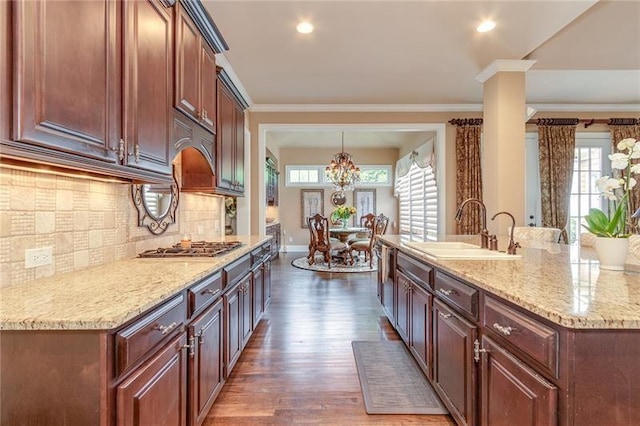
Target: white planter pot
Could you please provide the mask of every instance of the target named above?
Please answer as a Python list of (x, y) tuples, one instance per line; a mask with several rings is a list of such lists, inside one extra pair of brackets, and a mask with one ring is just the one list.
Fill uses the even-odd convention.
[(596, 237), (594, 247), (600, 263), (600, 269), (623, 271), (629, 248), (629, 238), (612, 238)]

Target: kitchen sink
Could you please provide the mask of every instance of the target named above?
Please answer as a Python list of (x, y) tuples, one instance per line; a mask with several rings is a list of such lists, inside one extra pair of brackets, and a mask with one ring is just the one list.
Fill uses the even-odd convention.
[(432, 257), (439, 259), (472, 260), (513, 260), (521, 258), (521, 254), (512, 255), (499, 251), (492, 251), (487, 249), (483, 249), (476, 245), (460, 242), (407, 242), (406, 246)]

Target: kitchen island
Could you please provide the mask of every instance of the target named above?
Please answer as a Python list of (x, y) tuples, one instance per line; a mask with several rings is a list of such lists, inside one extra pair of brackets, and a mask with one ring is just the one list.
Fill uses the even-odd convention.
[(270, 236), (226, 236), (228, 240), (239, 240), (243, 245), (218, 257), (196, 258), (143, 258), (129, 259), (0, 289), (0, 424), (97, 425), (162, 424), (200, 425), (270, 301)]
[(546, 243), (531, 243), (518, 251), (520, 258), (492, 260), (439, 260), (407, 245), (409, 239), (399, 236), (380, 236), (379, 255), (384, 261), (379, 270), (378, 296), (388, 317), (459, 424), (608, 425), (640, 425), (640, 370), (637, 366), (640, 358), (640, 274), (634, 271), (638, 260), (631, 258), (628, 272), (601, 271), (592, 250), (580, 247)]

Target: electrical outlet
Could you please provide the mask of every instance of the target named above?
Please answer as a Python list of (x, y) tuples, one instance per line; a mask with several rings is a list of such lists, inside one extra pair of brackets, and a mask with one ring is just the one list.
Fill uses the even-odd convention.
[(289, 242), (293, 242), (293, 237), (289, 237)]
[(30, 268), (52, 264), (53, 260), (52, 247), (42, 247), (44, 248), (30, 249), (25, 249), (25, 268)]

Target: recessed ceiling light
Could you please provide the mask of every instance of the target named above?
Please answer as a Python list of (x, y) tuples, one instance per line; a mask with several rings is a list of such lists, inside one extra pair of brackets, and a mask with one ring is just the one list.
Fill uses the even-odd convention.
[(496, 24), (495, 22), (490, 20), (483, 21), (477, 28), (478, 33), (479, 32), (487, 32), (492, 30), (495, 28)]
[(306, 34), (313, 32), (314, 28), (312, 24), (306, 21), (301, 21), (296, 27), (296, 28), (299, 33)]

